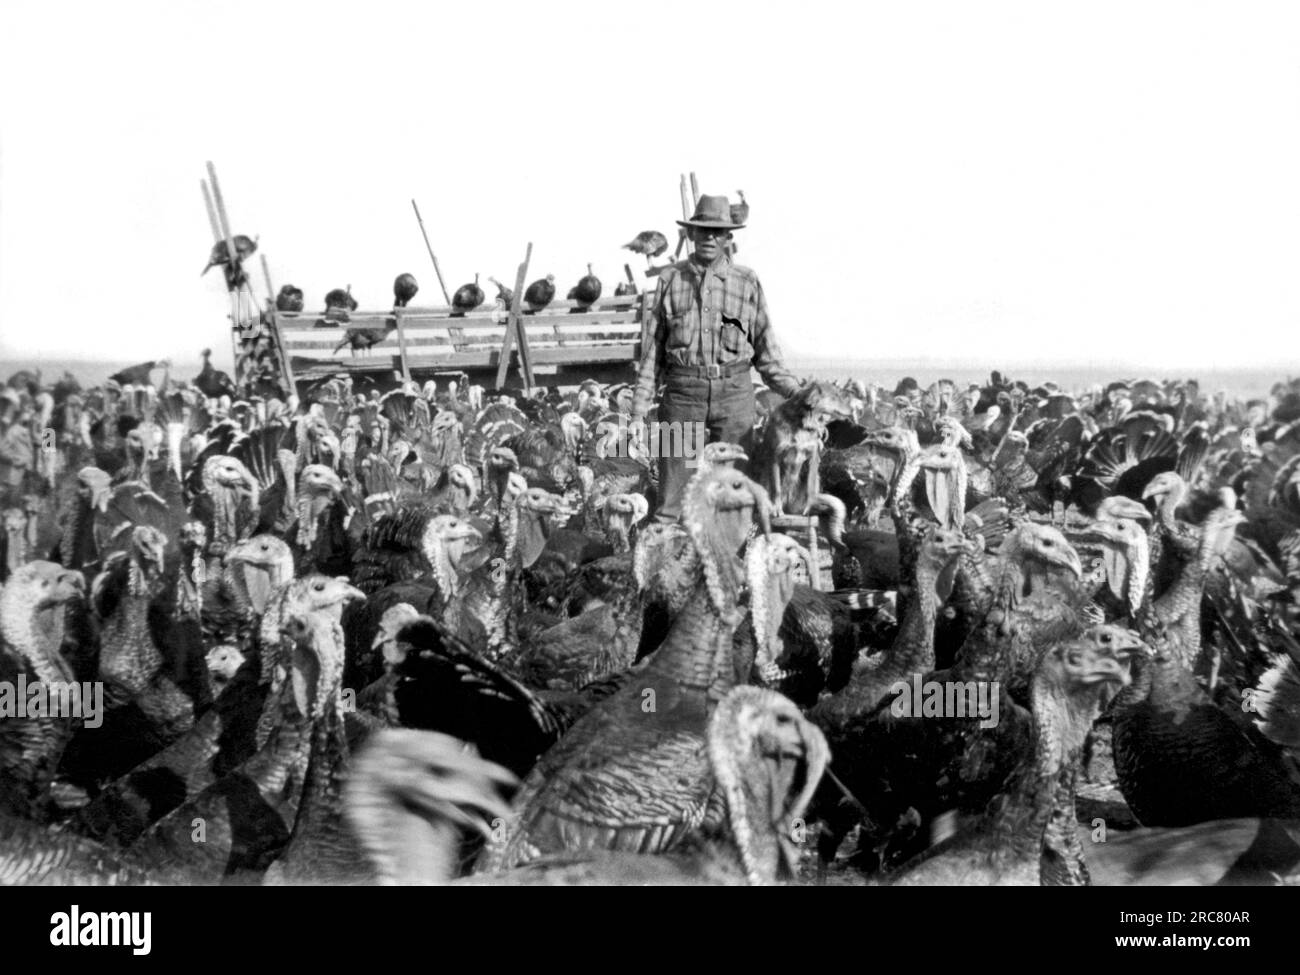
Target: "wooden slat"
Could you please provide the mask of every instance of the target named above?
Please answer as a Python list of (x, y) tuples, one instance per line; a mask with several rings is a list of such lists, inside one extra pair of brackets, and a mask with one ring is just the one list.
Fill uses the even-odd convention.
[[(424, 320), (438, 320), (450, 325), (461, 326), (485, 321), (504, 324), (498, 309), (487, 306), (459, 315), (454, 313), (454, 309), (440, 306), (406, 306), (407, 324)], [(602, 298), (590, 306), (585, 313), (617, 315), (640, 315), (643, 295), (637, 295)], [(568, 312), (585, 306), (574, 300), (556, 300), (539, 312), (520, 312), (526, 320), (534, 320), (555, 317), (570, 317)], [(391, 314), (391, 308), (358, 309), (350, 313), (353, 322), (363, 319), (385, 317)], [(325, 308), (296, 312), (279, 312), (282, 316), (314, 320), (323, 316)]]
[[(552, 347), (534, 350), (535, 363), (562, 363), (635, 361), (637, 346), (630, 344), (595, 347)], [(338, 372), (338, 366), (353, 366), (359, 369), (378, 368), (388, 370), (400, 368), (400, 355), (377, 348), (358, 354), (354, 358), (344, 351), (337, 355), (291, 355), (295, 370), (326, 366)], [(408, 358), (409, 367), (416, 369), (432, 366), (443, 368), (454, 366), (486, 366), (499, 364), (500, 348), (485, 348), (480, 350), (462, 351), (449, 350), (446, 354), (429, 355), (414, 350)]]
[(404, 309), (394, 308), (394, 315), (396, 321), (401, 363), (401, 370), (404, 382), (409, 382), (411, 378), (408, 363), (408, 353), (404, 323)]

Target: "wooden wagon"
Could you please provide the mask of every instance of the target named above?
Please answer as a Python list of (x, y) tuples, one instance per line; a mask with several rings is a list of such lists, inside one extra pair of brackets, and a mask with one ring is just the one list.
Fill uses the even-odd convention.
[[(286, 379), (296, 385), (339, 373), (372, 374), (381, 379), (420, 379), (442, 373), (466, 373), (471, 381), (491, 387), (554, 385), (575, 385), (588, 377), (602, 383), (633, 381), (648, 325), (646, 314), (654, 294), (604, 298), (584, 309), (571, 301), (557, 301), (534, 314), (487, 307), (457, 316), (450, 307), (411, 308), (353, 312), (347, 325), (325, 323), (324, 312), (285, 313), (272, 310), (264, 315), (286, 366)], [(348, 327), (383, 329), (386, 322), (396, 325), (382, 341), (367, 350), (355, 352), (346, 346), (337, 352)]]

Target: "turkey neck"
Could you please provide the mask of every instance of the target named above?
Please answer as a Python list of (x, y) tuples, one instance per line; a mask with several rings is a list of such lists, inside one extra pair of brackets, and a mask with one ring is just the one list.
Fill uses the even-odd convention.
[[(888, 508), (894, 524), (897, 544), (900, 575), (905, 578), (909, 573), (909, 568), (916, 565), (919, 558), (922, 528), (914, 524), (914, 507), (911, 500), (911, 488), (920, 471), (920, 455), (903, 452), (892, 492), (892, 502)], [(905, 615), (909, 614), (914, 597), (900, 592), (898, 610)]]
[(739, 618), (724, 616), (714, 606), (707, 587), (700, 585), (674, 620), (663, 643), (653, 655), (646, 673), (686, 687), (708, 691), (712, 701), (720, 700), (735, 684), (734, 667), (731, 662), (732, 642)]
[(1000, 573), (993, 585), (993, 593), (987, 612), (958, 652), (955, 668), (970, 678), (980, 680), (1002, 680), (1008, 675), (1014, 663), (1010, 639), (1017, 624), (1011, 619), (1027, 578), (1027, 568), (1017, 559), (1013, 557), (1004, 560)]
[(369, 875), (360, 850), (344, 819), (342, 792), (343, 781), (349, 770), (349, 752), (343, 719), (334, 707), (315, 723), (305, 780), (290, 841), (280, 860), (283, 880), (312, 882), (345, 882)]
[(495, 661), (514, 654), (517, 649), (517, 618), (512, 594), (519, 567), (520, 498), (516, 498), (507, 508), (505, 517), (500, 520), (503, 542), (501, 555), (488, 564), (489, 578), (486, 612), (479, 615), (487, 633), (487, 652), (489, 659)]
[(59, 554), (64, 565), (69, 568), (78, 569), (94, 559), (93, 518), (90, 500), (78, 499), (67, 522), (61, 540)]
[(1153, 605), (1156, 617), (1167, 629), (1166, 645), (1183, 667), (1190, 670), (1195, 664), (1201, 647), (1200, 608), (1206, 576), (1214, 556), (1216, 534), (1207, 528), (1202, 528), (1196, 556), (1185, 564), (1175, 580)]
[(333, 502), (333, 497), (326, 493), (304, 492), (297, 497), (296, 506), (298, 527), (296, 537), (297, 543), (309, 552), (315, 544), (319, 532), (321, 516), (329, 509)]
[(299, 515), (296, 492), (297, 458), (294, 453), (285, 449), (280, 449), (276, 455), (276, 461), (285, 483), (282, 501), (280, 517), (285, 527), (291, 524), (294, 517)]
[(182, 558), (177, 580), (175, 618), (200, 619), (203, 606), (203, 587), (206, 580), (207, 567), (202, 557), (201, 548), (182, 549)]
[(936, 588), (940, 567), (928, 559), (921, 559), (917, 562), (914, 579), (914, 590), (910, 597), (891, 652), (891, 668), (900, 674), (924, 673), (933, 669), (935, 661), (934, 652), (935, 626), (940, 604)]
[(1071, 789), (1086, 736), (1099, 711), (1096, 695), (1087, 695), (1087, 701), (1078, 700), (1063, 688), (1040, 675), (1036, 675), (1031, 686), (1034, 751), (1013, 774), (1001, 807), (993, 818), (992, 832), (998, 843), (993, 856), (995, 862), (1008, 866), (1014, 863), (1037, 863), (1041, 855), (1045, 832), (1055, 810), (1057, 795)]
[(128, 591), (123, 594), (117, 608), (104, 624), (101, 640), (100, 673), (136, 693), (141, 693), (155, 674), (162, 668), (163, 659), (153, 639), (148, 620), (149, 607), (157, 580), (152, 574), (146, 574), (133, 555), (129, 570)]
[(991, 606), (998, 586), (990, 569), (987, 558), (983, 552), (965, 551), (959, 557), (954, 582), (954, 596), (970, 610), (982, 616)]

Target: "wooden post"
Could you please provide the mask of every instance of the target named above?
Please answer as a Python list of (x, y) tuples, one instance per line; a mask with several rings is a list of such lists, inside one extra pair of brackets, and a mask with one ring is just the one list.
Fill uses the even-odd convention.
[(412, 206), (414, 211), (441, 289), (447, 306), (451, 306), (452, 302), (443, 280), (437, 259), (429, 241), (416, 201), (412, 199)]
[(504, 388), (504, 384), (514, 343), (514, 322), (519, 300), (517, 294), (512, 303), (512, 310), (507, 318), (503, 340), (500, 352), (495, 386), (498, 391)]
[(511, 332), (518, 349), (520, 372), (527, 391), (535, 384), (526, 332), (522, 323), (521, 307), (527, 274), (531, 259), (532, 242), (528, 242), (524, 260), (518, 268), (508, 324), (506, 340), (503, 344), (502, 359), (498, 369), (498, 389), (502, 388), (509, 361), (509, 349)]
[(215, 204), (222, 238), (226, 241), (228, 250), (227, 254), (230, 268), (234, 272), (237, 262), (237, 256), (226, 210), (213, 163), (208, 161), (207, 166), (212, 194)]
[(654, 338), (651, 326), (650, 308), (653, 295), (649, 292), (643, 292), (640, 297), (640, 307), (639, 311), (641, 330), (641, 337), (634, 369), (639, 373), (641, 361)]
[(403, 308), (394, 308), (398, 337), (401, 368), (404, 382), (410, 382), (411, 376), (407, 359), (407, 345), (403, 321), (405, 312)]
[(268, 295), (268, 305), (274, 305), (276, 297), (265, 254), (259, 254), (260, 260)]
[(690, 172), (690, 183), (693, 206), (698, 208), (699, 198), (699, 194), (698, 185), (695, 172)]
[(278, 310), (273, 310), (268, 313), (268, 317), (276, 350), (287, 387), (286, 395), (291, 396), (296, 395), (296, 378), (293, 372), (286, 347), (281, 334), (279, 325), (280, 319)]
[(223, 237), (217, 219), (210, 191), (206, 180), (201, 179), (201, 186), (211, 230), (213, 235), (214, 244), (223, 239)]

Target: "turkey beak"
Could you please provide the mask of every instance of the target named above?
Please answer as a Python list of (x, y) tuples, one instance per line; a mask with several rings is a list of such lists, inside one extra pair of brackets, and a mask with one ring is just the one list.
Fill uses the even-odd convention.
[(1124, 630), (1119, 642), (1114, 645), (1113, 649), (1117, 657), (1126, 662), (1130, 661), (1136, 657), (1146, 656), (1149, 652), (1147, 646), (1140, 636), (1132, 630)]
[(382, 625), (373, 640), (371, 647), (372, 650), (379, 650), (387, 644), (396, 640), (398, 630), (406, 623), (403, 623), (391, 630), (384, 628)]
[(343, 490), (343, 484), (341, 479), (333, 470), (329, 470), (323, 474), (323, 482), (336, 496), (341, 494)]
[(1110, 657), (1099, 657), (1092, 662), (1090, 669), (1089, 677), (1092, 682), (1103, 682), (1124, 687), (1128, 686), (1132, 680), (1127, 663)]
[(1162, 487), (1154, 483), (1150, 483), (1144, 489), (1142, 495), (1142, 500), (1147, 500), (1156, 497), (1162, 497), (1164, 492)]
[(84, 599), (85, 589), (85, 578), (80, 572), (70, 571), (64, 571), (58, 578), (58, 587), (65, 595), (67, 601)]

